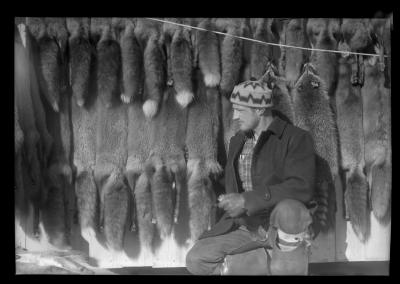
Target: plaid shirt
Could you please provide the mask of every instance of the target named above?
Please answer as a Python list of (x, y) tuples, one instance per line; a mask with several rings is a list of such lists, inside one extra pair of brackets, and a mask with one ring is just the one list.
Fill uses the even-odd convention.
[[(241, 153), (239, 157), (238, 168), (239, 175), (244, 191), (252, 191), (253, 189), (252, 185), (251, 172), (251, 166), (254, 148), (256, 144), (257, 140), (254, 135), (250, 135), (246, 140)], [(265, 241), (267, 233), (266, 229), (263, 228), (263, 226), (259, 226), (258, 230), (255, 232), (250, 232), (253, 240), (258, 240)], [(249, 231), (244, 225), (240, 225), (240, 229), (244, 230)]]
[(253, 137), (248, 137), (244, 145), (241, 153), (239, 157), (238, 168), (239, 175), (244, 191), (250, 191), (254, 188), (252, 188), (251, 171), (251, 166), (254, 146), (256, 145), (256, 139)]

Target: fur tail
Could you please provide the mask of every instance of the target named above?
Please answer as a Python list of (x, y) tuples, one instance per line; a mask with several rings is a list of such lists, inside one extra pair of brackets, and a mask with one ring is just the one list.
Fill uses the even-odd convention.
[(112, 38), (111, 33), (111, 29), (108, 25), (103, 31), (102, 37), (97, 45), (98, 61), (97, 79), (98, 89), (99, 96), (103, 103), (107, 107), (111, 107), (116, 95), (118, 91), (119, 81), (120, 56), (120, 47), (118, 43)]
[(39, 42), (40, 54), (40, 58), (41, 76), (39, 76), (43, 91), (47, 100), (52, 107), (54, 111), (59, 112), (61, 74), (60, 65), (59, 48), (55, 40), (49, 37), (45, 36)]
[(101, 203), (104, 211), (104, 233), (107, 241), (107, 245), (116, 251), (121, 251), (123, 248), (123, 244), (126, 224), (128, 215), (129, 197), (128, 189), (124, 183), (122, 174), (117, 171), (113, 171), (109, 177), (101, 190), (101, 194), (100, 194), (102, 201)]
[(196, 241), (200, 236), (203, 232), (210, 228), (211, 224), (212, 204), (212, 183), (208, 176), (209, 175), (204, 175), (205, 171), (202, 167), (200, 160), (189, 160), (188, 165), (188, 172), (190, 172), (190, 176), (188, 182), (188, 195), (189, 213), (190, 217), (189, 221), (191, 240)]
[(392, 179), (391, 166), (386, 162), (380, 165), (373, 165), (371, 171), (371, 180), (372, 178), (371, 187), (371, 203), (373, 212), (376, 218), (383, 224), (387, 224), (390, 220), (391, 194)]
[(61, 183), (60, 186), (49, 186), (47, 200), (42, 209), (41, 215), (44, 229), (47, 234), (49, 238), (49, 242), (53, 245), (59, 248), (65, 248), (68, 242), (67, 237), (67, 226), (66, 222), (67, 212), (66, 203), (64, 192), (65, 183)]
[(171, 47), (171, 69), (173, 77), (174, 83), (174, 87), (176, 91), (176, 99), (179, 104), (184, 108), (192, 101), (194, 96), (193, 92), (192, 83), (192, 63), (190, 41), (190, 37), (187, 30), (178, 29), (175, 33), (172, 40)]
[(354, 231), (361, 242), (365, 243), (368, 239), (370, 235), (370, 218), (368, 202), (368, 184), (366, 178), (363, 173), (359, 166), (352, 169), (347, 173), (346, 180), (346, 186), (345, 199), (349, 213), (350, 220)]
[(146, 101), (143, 106), (143, 112), (147, 118), (152, 118), (157, 114), (162, 97), (164, 87), (165, 71), (164, 73), (163, 59), (162, 52), (158, 43), (158, 38), (155, 36), (151, 36), (147, 43), (144, 53), (145, 84), (148, 91), (148, 97)]
[(165, 165), (163, 165), (161, 160), (157, 160), (155, 166), (154, 164), (155, 171), (151, 179), (152, 202), (153, 202), (155, 216), (157, 223), (157, 227), (160, 234), (161, 239), (164, 239), (171, 234), (173, 223), (173, 216), (174, 212), (173, 201), (172, 178), (167, 171)]
[[(82, 107), (85, 103), (85, 101), (88, 95), (89, 89), (90, 69), (92, 56), (91, 53), (91, 47), (88, 36), (84, 34), (85, 32), (83, 28), (70, 27), (70, 32), (74, 32), (69, 39), (70, 73), (72, 89), (73, 95), (77, 102), (78, 106)], [(78, 29), (75, 33), (74, 29)]]
[[(209, 32), (199, 31), (197, 34), (197, 40), (199, 61), (199, 65), (204, 77), (204, 82), (207, 87), (215, 87), (219, 85), (221, 78), (220, 62), (219, 47), (219, 43), (217, 35), (213, 33)], [(206, 19), (199, 24), (199, 27), (209, 30), (213, 30), (210, 20)]]
[[(234, 87), (238, 82), (240, 74), (240, 70), (242, 63), (242, 55), (243, 43), (241, 39), (236, 38), (228, 36), (225, 36), (222, 43), (221, 50), (221, 54), (222, 58), (221, 62), (222, 70), (222, 76), (220, 84), (220, 87), (223, 94), (228, 97), (231, 93)], [(232, 28), (228, 30), (228, 34), (236, 35), (240, 35), (239, 30)]]
[(146, 173), (142, 173), (139, 177), (136, 183), (135, 192), (135, 199), (137, 211), (137, 217), (139, 233), (139, 237), (140, 243), (142, 247), (150, 249), (152, 244), (155, 228), (154, 224), (152, 222), (153, 217), (152, 202), (152, 197), (150, 189), (150, 182), (147, 177)]
[(138, 98), (143, 91), (142, 80), (142, 75), (143, 71), (142, 69), (143, 63), (142, 52), (138, 41), (134, 33), (134, 28), (133, 24), (128, 24), (125, 29), (121, 42), (122, 56), (123, 80), (124, 92), (121, 96), (121, 100), (125, 103), (129, 103)]
[[(270, 58), (270, 48), (269, 46), (256, 43), (253, 43), (251, 47), (250, 77), (258, 79), (262, 76), (265, 70), (267, 63)], [(254, 39), (266, 42), (269, 42), (270, 40), (269, 32), (267, 24), (267, 19), (261, 18), (255, 20), (255, 29), (253, 37)]]
[(94, 177), (94, 174), (92, 170), (87, 169), (77, 173), (75, 185), (75, 191), (77, 198), (77, 206), (79, 214), (79, 221), (81, 229), (91, 228), (95, 229), (97, 228), (98, 220), (97, 210), (98, 206), (98, 199), (97, 190)]

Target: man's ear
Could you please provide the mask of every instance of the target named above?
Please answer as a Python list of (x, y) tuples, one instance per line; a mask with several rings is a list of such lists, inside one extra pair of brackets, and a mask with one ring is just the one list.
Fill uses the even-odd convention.
[(255, 111), (258, 116), (262, 116), (266, 110), (267, 109), (260, 108), (256, 108)]

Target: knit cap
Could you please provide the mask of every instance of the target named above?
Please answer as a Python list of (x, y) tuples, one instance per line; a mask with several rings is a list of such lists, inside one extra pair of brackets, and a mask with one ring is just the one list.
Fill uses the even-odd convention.
[(235, 104), (251, 107), (273, 107), (272, 100), (272, 89), (268, 88), (267, 83), (260, 81), (254, 81), (250, 80), (241, 83), (235, 86), (231, 95), (230, 101)]

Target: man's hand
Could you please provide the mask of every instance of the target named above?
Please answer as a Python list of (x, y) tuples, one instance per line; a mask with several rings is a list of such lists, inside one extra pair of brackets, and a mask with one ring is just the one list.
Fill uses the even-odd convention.
[(231, 194), (221, 195), (219, 198), (220, 203), (219, 201), (218, 207), (224, 209), (228, 213), (230, 217), (237, 217), (244, 213), (246, 210), (244, 207), (244, 202), (245, 202), (244, 198), (241, 194), (235, 193), (229, 193)]

